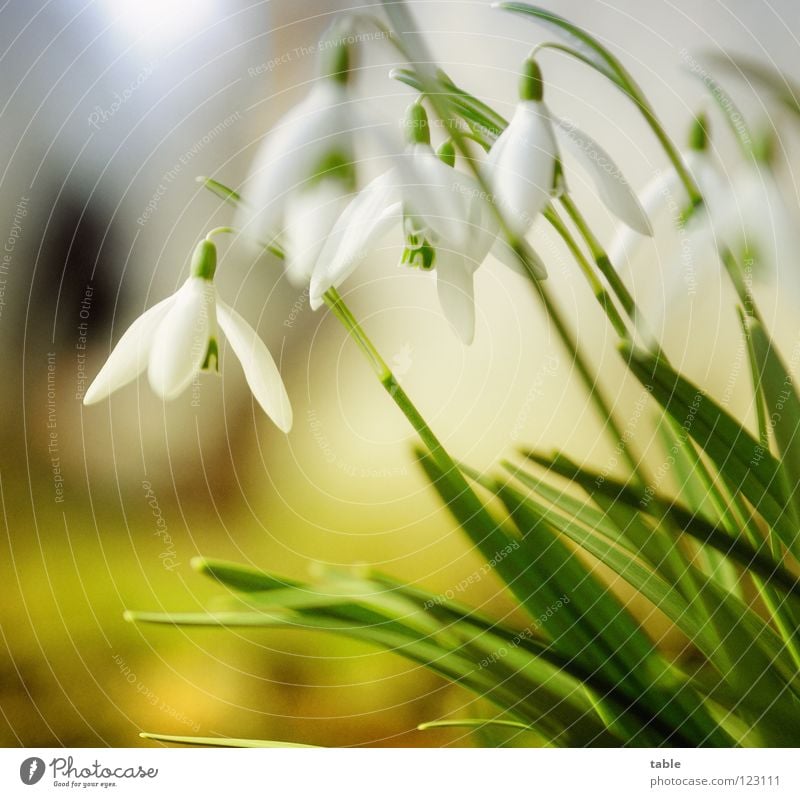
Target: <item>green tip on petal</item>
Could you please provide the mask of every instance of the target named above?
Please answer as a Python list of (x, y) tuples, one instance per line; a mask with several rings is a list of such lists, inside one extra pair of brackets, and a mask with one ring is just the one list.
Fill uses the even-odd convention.
[(213, 280), (215, 274), (217, 262), (217, 252), (216, 245), (211, 241), (205, 239), (196, 246), (192, 259), (191, 270), (192, 276), (201, 278), (208, 281)]
[(690, 129), (688, 140), (690, 150), (702, 152), (707, 150), (709, 142), (709, 129), (708, 118), (705, 113), (699, 113), (695, 118)]
[(544, 87), (541, 71), (535, 59), (529, 58), (524, 63), (521, 73), (519, 85), (519, 98), (524, 101), (533, 101), (538, 102), (542, 100)]
[(763, 130), (760, 135), (754, 136), (753, 147), (753, 156), (758, 163), (769, 166), (774, 164), (777, 153), (777, 140), (773, 130)]
[(407, 108), (405, 121), (406, 127), (406, 136), (409, 143), (414, 144), (430, 144), (430, 132), (428, 116), (424, 106), (420, 103), (414, 103)]
[(219, 373), (219, 348), (216, 339), (214, 337), (210, 338), (204, 361), (200, 370), (207, 371), (213, 370)]
[(440, 145), (436, 152), (438, 159), (448, 166), (452, 168), (455, 166), (456, 154), (455, 147), (452, 139), (448, 139)]

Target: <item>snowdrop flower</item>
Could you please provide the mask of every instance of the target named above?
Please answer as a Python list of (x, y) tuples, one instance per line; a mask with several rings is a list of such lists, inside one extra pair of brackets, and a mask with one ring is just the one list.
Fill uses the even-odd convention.
[[(393, 227), (402, 226), (406, 244), (401, 257), (401, 263), (435, 273), (439, 298), (444, 314), (464, 343), (470, 344), (474, 337), (475, 318), (474, 301), (474, 273), (491, 251), (516, 271), (523, 268), (512, 250), (498, 239), (499, 224), (487, 201), (485, 193), (473, 178), (454, 169), (455, 153), (450, 142), (443, 145), (438, 156), (431, 149), (426, 115), (423, 106), (416, 104), (409, 109), (408, 129), (412, 142), (409, 155), (423, 165), (427, 180), (422, 186), (399, 183), (395, 171), (385, 173), (368, 184), (350, 203), (336, 224), (324, 247), (311, 281), (310, 302), (315, 309), (321, 305), (325, 291), (341, 284), (374, 249), (378, 241)], [(435, 203), (439, 197), (456, 206), (452, 216), (442, 216)], [(543, 265), (532, 258), (542, 277), (546, 276)]]
[(325, 239), (355, 188), (355, 158), (354, 131), (360, 124), (352, 105), (348, 87), (350, 49), (346, 39), (331, 38), (321, 50), (321, 75), (306, 98), (291, 110), (266, 138), (257, 155), (237, 226), (253, 238), (266, 242), (279, 238), (286, 252), (287, 277), (297, 286), (306, 285)]
[(107, 398), (110, 394), (135, 379), (146, 369), (152, 389), (165, 400), (177, 397), (189, 386), (200, 371), (218, 368), (220, 327), (243, 367), (246, 379), (258, 403), (281, 430), (288, 433), (292, 424), (292, 412), (288, 397), (276, 365), (268, 350), (253, 328), (234, 310), (219, 299), (213, 280), (216, 267), (216, 246), (207, 238), (198, 245), (193, 255), (191, 275), (177, 292), (148, 310), (129, 327), (86, 392), (84, 404), (91, 405)]
[(589, 136), (570, 123), (554, 117), (543, 100), (543, 82), (540, 70), (534, 59), (528, 59), (524, 64), (519, 87), (519, 100), (512, 120), (491, 148), (487, 161), (488, 177), (493, 187), (495, 203), (505, 215), (510, 226), (520, 236), (524, 235), (551, 199), (566, 190), (557, 140), (561, 140), (591, 177), (602, 200), (611, 211), (633, 229), (647, 235), (653, 234), (648, 218), (623, 175), (606, 151)]

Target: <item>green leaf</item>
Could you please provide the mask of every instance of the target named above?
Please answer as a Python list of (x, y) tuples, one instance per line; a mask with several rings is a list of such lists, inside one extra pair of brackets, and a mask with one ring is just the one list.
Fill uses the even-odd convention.
[[(698, 621), (689, 604), (671, 584), (666, 581), (651, 567), (645, 565), (631, 549), (619, 546), (620, 530), (615, 527), (612, 539), (603, 534), (600, 527), (588, 529), (578, 523), (568, 515), (549, 509), (528, 497), (524, 501), (530, 511), (552, 525), (562, 534), (598, 559), (631, 585), (672, 620), (691, 638), (700, 636), (703, 630), (702, 621)], [(523, 483), (530, 484), (528, 475), (523, 472), (514, 473)], [(606, 516), (601, 528), (614, 525)]]
[[(429, 456), (417, 451), (418, 460), (430, 482), (440, 496), (445, 506), (466, 533), (471, 541), (491, 564), (523, 605), (527, 607), (530, 597), (539, 585), (536, 576), (529, 570), (527, 562), (514, 555), (519, 547), (518, 537), (513, 531), (497, 520), (483, 507), (481, 512), (477, 511), (472, 499), (475, 494), (463, 492), (458, 481), (442, 471)], [(538, 616), (537, 603), (532, 612), (532, 616)]]
[(495, 726), (506, 727), (529, 732), (535, 732), (536, 728), (514, 721), (496, 719), (466, 718), (463, 719), (432, 721), (419, 724), (416, 729), (423, 731), (431, 729), (453, 727), (463, 727), (480, 728), (486, 726)]
[[(570, 664), (528, 638), (518, 643), (513, 637), (498, 636), (467, 620), (449, 621), (441, 630), (448, 637), (444, 645), (436, 636), (419, 634), (413, 627), (367, 610), (359, 617), (352, 617), (349, 599), (344, 597), (340, 616), (332, 606), (327, 611), (270, 613), (261, 611), (186, 613), (127, 613), (128, 619), (159, 624), (205, 627), (227, 627), (313, 629), (341, 634), (386, 649), (425, 666), (452, 682), (459, 684), (496, 704), (499, 708), (529, 725), (535, 723), (540, 734), (558, 744), (584, 744), (594, 739), (612, 740), (586, 703), (588, 692), (584, 682), (588, 680), (600, 689), (610, 703), (615, 700), (614, 685), (592, 680), (592, 675), (578, 671), (579, 678), (570, 683), (560, 675), (560, 667)], [(496, 667), (486, 668), (480, 666), (481, 659), (503, 651)]]
[(795, 515), (787, 505), (787, 497), (782, 487), (780, 465), (764, 447), (729, 414), (717, 404), (703, 391), (678, 374), (662, 359), (633, 347), (629, 342), (622, 342), (620, 347), (632, 372), (654, 397), (702, 448), (727, 480), (750, 502), (796, 557), (800, 554), (800, 536)]
[[(759, 643), (765, 652), (754, 671), (757, 675), (766, 668), (779, 665), (785, 678), (790, 679), (793, 673), (793, 665), (782, 641), (749, 606), (686, 561), (681, 566), (690, 583), (684, 595), (677, 585), (669, 582), (658, 572), (664, 563), (660, 562), (653, 567), (645, 566), (631, 550), (619, 546), (619, 528), (611, 540), (597, 529), (586, 529), (576, 523), (572, 516), (549, 509), (528, 498), (527, 506), (550, 522), (563, 534), (602, 562), (661, 610), (712, 662), (718, 662), (720, 674), (726, 675), (730, 658), (741, 658), (744, 649)], [(525, 471), (516, 470), (515, 475), (527, 485), (534, 481)], [(726, 623), (720, 623), (721, 606), (725, 607)], [(703, 605), (702, 596), (708, 596), (709, 612)], [(742, 626), (742, 631), (737, 632), (737, 626)], [(783, 680), (782, 689), (789, 681)], [(606, 518), (604, 529), (610, 521)]]
[(143, 732), (138, 735), (145, 739), (180, 744), (200, 746), (240, 748), (319, 748), (314, 745), (268, 740), (234, 738), (218, 737), (200, 737), (158, 734)]

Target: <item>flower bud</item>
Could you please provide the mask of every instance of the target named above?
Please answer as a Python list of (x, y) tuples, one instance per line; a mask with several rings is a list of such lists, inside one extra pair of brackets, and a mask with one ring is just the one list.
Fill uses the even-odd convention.
[(773, 166), (776, 159), (778, 142), (774, 131), (770, 129), (766, 129), (753, 137), (753, 156), (757, 162), (768, 167)]

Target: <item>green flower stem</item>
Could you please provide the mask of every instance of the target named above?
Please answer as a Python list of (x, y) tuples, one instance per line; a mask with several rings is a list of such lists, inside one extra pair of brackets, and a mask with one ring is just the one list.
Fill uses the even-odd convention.
[(548, 206), (543, 213), (545, 218), (557, 232), (564, 242), (578, 264), (594, 295), (606, 314), (610, 322), (620, 337), (624, 339), (630, 339), (627, 327), (610, 296), (594, 272), (590, 263), (565, 225), (552, 206)]
[[(543, 303), (547, 313), (586, 387), (591, 400), (600, 413), (607, 428), (612, 432), (621, 451), (633, 469), (635, 475), (641, 480), (641, 468), (637, 460), (629, 451), (621, 428), (614, 418), (612, 411), (600, 392), (597, 383), (587, 362), (580, 353), (570, 330), (542, 282), (536, 278), (532, 266), (528, 261), (524, 242), (520, 241), (511, 229), (502, 213), (494, 203), (488, 203), (499, 223), (500, 233), (511, 248), (528, 274), (536, 295)], [(395, 45), (407, 59), (415, 74), (418, 90), (426, 94), (436, 116), (446, 124), (452, 115), (458, 115), (458, 109), (454, 107), (455, 114), (451, 114), (452, 102), (448, 96), (442, 94), (440, 88), (435, 81), (416, 68), (414, 55), (399, 48), (399, 42), (395, 41)], [(467, 136), (454, 125), (449, 131), (453, 144), (460, 153), (481, 190), (490, 197), (493, 193), (484, 173), (478, 166), (467, 145)], [(402, 13), (406, 12), (405, 6), (396, 3), (393, 9)]]
[[(342, 324), (365, 356), (378, 379), (409, 421), (441, 470), (454, 476), (460, 483), (462, 490), (471, 493), (482, 511), (483, 506), (455, 463), (396, 379), (390, 368), (335, 288), (330, 288), (324, 296), (324, 301), (334, 315)], [(630, 452), (621, 428), (615, 419), (611, 408), (603, 396), (587, 362), (580, 352), (577, 343), (552, 299), (540, 281), (532, 280), (538, 296), (565, 347), (571, 355), (576, 370), (587, 387), (589, 396), (618, 443), (621, 453), (626, 459), (639, 479), (643, 479), (640, 463)]]
[(636, 329), (641, 333), (647, 345), (656, 354), (668, 363), (668, 358), (645, 322), (642, 314), (602, 245), (597, 238), (583, 215), (568, 193), (564, 192), (559, 200), (587, 245), (600, 272), (605, 278), (624, 310)]
[[(377, 377), (395, 403), (407, 418), (440, 470), (455, 482), (462, 498), (470, 502), (474, 516), (483, 516), (490, 525), (494, 525), (494, 521), (458, 466), (437, 437), (407, 394), (400, 385), (390, 368), (335, 288), (331, 288), (324, 295), (324, 302), (344, 327), (365, 356)], [(589, 395), (619, 443), (621, 453), (630, 464), (636, 477), (644, 483), (640, 464), (629, 450), (621, 429), (616, 423), (611, 409), (603, 397), (585, 360), (579, 352), (577, 345), (553, 301), (539, 281), (534, 281), (546, 310), (563, 342), (572, 354), (575, 367), (589, 388)]]
[[(378, 379), (407, 418), (438, 465), (446, 471), (458, 471), (457, 466), (408, 396), (400, 386), (392, 371), (335, 288), (331, 288), (323, 296), (325, 303), (341, 323), (364, 354)], [(464, 479), (465, 488), (470, 489), (467, 484)]]

